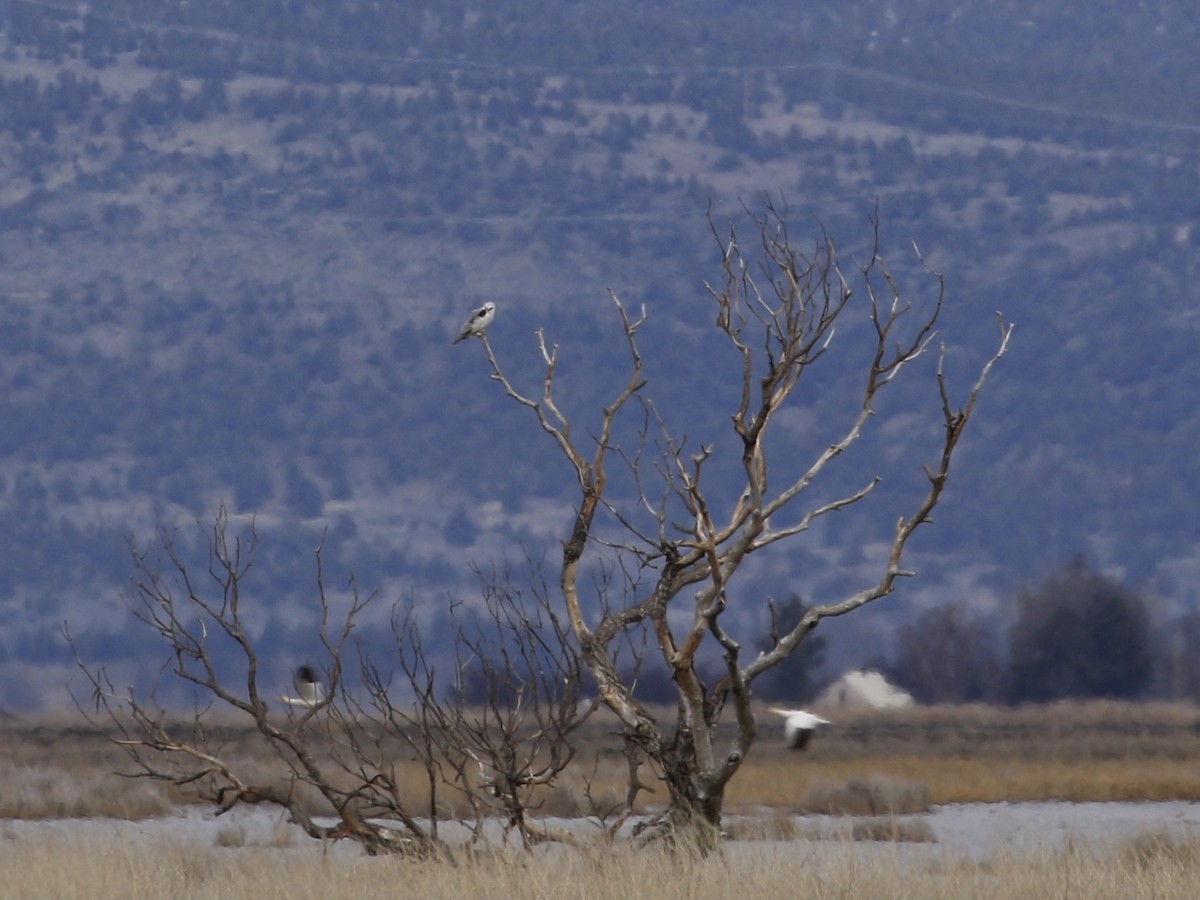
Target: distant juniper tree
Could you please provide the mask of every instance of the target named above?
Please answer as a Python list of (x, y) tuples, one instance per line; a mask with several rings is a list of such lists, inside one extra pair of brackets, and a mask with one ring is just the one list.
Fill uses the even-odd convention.
[[(818, 688), (818, 673), (826, 658), (826, 635), (812, 634), (804, 641), (782, 662), (762, 676), (755, 692), (764, 700), (805, 702), (811, 700)], [(793, 629), (802, 619), (808, 607), (800, 596), (794, 594), (776, 610), (772, 609), (770, 634), (756, 642), (756, 648), (761, 652), (768, 652), (780, 635)]]
[(1010, 664), (1007, 695), (1011, 702), (1043, 702), (1066, 698), (1138, 698), (1149, 689), (1153, 675), (1149, 614), (1144, 599), (1114, 580), (1091, 569), (1081, 554), (1059, 571), (1047, 576), (1036, 589), (1022, 589), (1016, 600), (1016, 620), (1010, 632)]

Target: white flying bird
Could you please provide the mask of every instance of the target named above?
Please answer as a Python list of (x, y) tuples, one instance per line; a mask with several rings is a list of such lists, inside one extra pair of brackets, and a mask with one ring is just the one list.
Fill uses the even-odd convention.
[(457, 337), (452, 343), (456, 344), (472, 336), (482, 336), (492, 322), (495, 316), (495, 304), (491, 301), (487, 301), (479, 308), (473, 311), (463, 324)]
[(284, 696), (279, 697), (280, 702), (292, 706), (307, 708), (313, 708), (325, 699), (325, 692), (318, 673), (314, 667), (306, 664), (299, 667), (295, 673), (293, 683), (298, 697)]
[(784, 717), (784, 734), (786, 746), (791, 749), (804, 749), (817, 726), (830, 724), (829, 721), (803, 710), (792, 710), (770, 707), (768, 711)]

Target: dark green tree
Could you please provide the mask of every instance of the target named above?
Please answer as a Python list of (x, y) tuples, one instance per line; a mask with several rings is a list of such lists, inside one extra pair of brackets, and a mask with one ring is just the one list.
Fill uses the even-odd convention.
[(1090, 569), (1082, 556), (1077, 556), (1061, 570), (1048, 576), (1035, 590), (1023, 589), (1017, 597), (1017, 617), (1010, 633), (1010, 661), (1008, 697), (1011, 702), (1043, 702), (1072, 697), (1137, 698), (1150, 686), (1153, 670), (1148, 614), (1144, 599), (1115, 580)]

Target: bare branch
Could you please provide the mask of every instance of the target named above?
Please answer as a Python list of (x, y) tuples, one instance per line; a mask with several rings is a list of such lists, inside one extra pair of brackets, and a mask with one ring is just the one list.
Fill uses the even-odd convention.
[(984, 365), (969, 392), (965, 406), (955, 410), (951, 402), (941, 360), (938, 367), (937, 378), (945, 429), (943, 441), (937, 466), (933, 469), (926, 467), (925, 472), (929, 486), (912, 515), (897, 521), (888, 557), (879, 581), (838, 601), (811, 607), (792, 631), (777, 642), (772, 650), (762, 654), (746, 668), (746, 676), (751, 679), (779, 661), (792, 651), (802, 638), (823, 618), (844, 615), (891, 593), (898, 578), (911, 576), (915, 573), (902, 568), (902, 559), (909, 540), (919, 527), (932, 521), (930, 515), (940, 500), (949, 476), (954, 451), (974, 411), (979, 394), (995, 366), (1006, 354), (1013, 327), (998, 314), (1000, 336), (997, 349)]

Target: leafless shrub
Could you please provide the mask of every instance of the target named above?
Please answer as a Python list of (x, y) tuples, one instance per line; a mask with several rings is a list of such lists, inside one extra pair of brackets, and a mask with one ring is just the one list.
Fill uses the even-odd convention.
[(776, 811), (760, 816), (740, 816), (732, 819), (726, 823), (724, 833), (727, 839), (741, 841), (792, 841), (801, 837), (801, 831), (794, 816), (784, 811)]
[[(160, 532), (154, 551), (135, 551), (134, 613), (164, 639), (171, 675), (200, 689), (247, 727), (267, 752), (253, 756), (218, 723), (212, 706), (199, 706), (190, 717), (173, 716), (152, 701), (115, 688), (105, 671), (79, 663), (92, 690), (91, 707), (79, 706), (127, 754), (134, 780), (170, 785), (172, 789), (217, 805), (219, 815), (242, 803), (280, 806), (309, 837), (358, 841), (367, 852), (429, 856), (447, 852), (438, 825), (447, 818), (465, 821), (477, 842), (487, 842), (487, 823), (499, 818), (526, 848), (546, 840), (575, 841), (571, 832), (551, 832), (536, 816), (575, 754), (574, 734), (595, 707), (582, 696), (583, 674), (570, 632), (549, 607), (544, 588), (526, 596), (496, 572), (484, 580), (484, 605), (469, 622), (452, 606), (457, 625), (455, 670), (449, 681), (437, 679), (410, 607), (398, 606), (392, 620), (397, 656), (393, 671), (350, 649), (351, 629), (373, 598), (360, 596), (354, 586), (340, 616), (325, 590), (320, 548), (316, 552), (320, 634), (325, 682), (316, 703), (275, 713), (259, 681), (260, 660), (243, 618), (243, 592), (258, 543), (253, 528), (237, 533), (221, 509), (207, 537), (207, 562), (198, 578), (174, 534)], [(423, 783), (413, 786), (413, 771), (423, 772)]]
[(247, 846), (247, 840), (245, 828), (240, 825), (226, 825), (219, 829), (214, 840), (216, 846), (225, 847), (242, 847)]
[(866, 779), (852, 779), (841, 784), (820, 783), (812, 785), (802, 807), (808, 812), (853, 816), (909, 814), (928, 811), (932, 805), (928, 788), (923, 784), (876, 776)]
[(882, 816), (854, 822), (851, 827), (852, 840), (861, 841), (891, 842), (900, 843), (930, 843), (936, 840), (931, 826), (927, 821), (920, 819), (905, 819), (889, 816)]
[(0, 818), (37, 819), (101, 816), (118, 819), (140, 819), (163, 815), (171, 810), (172, 804), (163, 785), (113, 779), (109, 772), (99, 769), (83, 772), (67, 772), (57, 767), (19, 764), (0, 760)]

